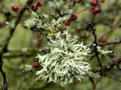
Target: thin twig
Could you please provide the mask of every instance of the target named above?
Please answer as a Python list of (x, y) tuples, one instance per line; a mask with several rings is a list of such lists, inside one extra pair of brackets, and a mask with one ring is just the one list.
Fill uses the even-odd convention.
[(96, 86), (93, 78), (91, 77), (89, 77), (89, 79), (92, 85), (93, 89), (94, 90), (96, 90)]
[(103, 34), (98, 40), (103, 39), (101, 38), (106, 39), (107, 36), (111, 33), (116, 30), (116, 28), (120, 26), (121, 24), (121, 23), (119, 24), (114, 25), (111, 29)]
[(13, 59), (13, 57), (26, 56), (27, 57), (32, 56), (36, 53), (32, 52), (6, 52), (8, 53), (4, 53), (3, 56), (3, 57), (7, 58), (10, 57), (8, 58), (12, 57)]
[(119, 40), (117, 40), (109, 42), (98, 44), (100, 46), (112, 45), (116, 44), (120, 44), (121, 42), (120, 38)]
[(98, 44), (97, 41), (97, 37), (94, 29), (92, 29), (92, 33), (94, 37), (94, 45), (95, 43), (94, 47), (95, 55), (97, 59), (99, 65), (102, 69), (102, 65), (98, 55), (99, 53), (97, 49)]
[(89, 7), (85, 8), (79, 12), (78, 11), (77, 15), (89, 9), (87, 8)]
[(2, 52), (0, 54), (0, 71), (2, 75), (3, 79), (3, 86), (4, 90), (8, 90), (7, 85), (6, 75), (4, 71), (3, 70), (2, 65), (3, 67), (3, 58), (2, 58), (4, 53), (7, 52), (7, 49), (10, 41), (12, 37), (17, 26), (21, 20), (22, 17), (26, 9), (26, 7), (32, 4), (33, 0), (28, 0), (23, 7), (24, 8), (21, 8), (20, 12), (18, 14), (18, 19), (15, 21), (14, 26), (15, 27), (11, 28), (9, 33), (11, 34), (9, 35), (3, 48), (2, 47)]

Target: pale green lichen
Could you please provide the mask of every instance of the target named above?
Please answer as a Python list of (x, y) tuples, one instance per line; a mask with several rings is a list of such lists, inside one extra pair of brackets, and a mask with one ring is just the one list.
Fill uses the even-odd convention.
[(87, 73), (88, 75), (88, 73), (91, 68), (88, 62), (85, 61), (87, 60), (89, 55), (88, 53), (90, 52), (89, 48), (85, 45), (82, 44), (84, 43), (79, 43), (78, 41), (78, 37), (72, 37), (68, 32), (68, 31), (63, 32), (65, 33), (61, 33), (59, 32), (50, 37), (49, 38), (50, 42), (49, 43), (50, 49), (50, 53), (45, 54), (47, 55), (42, 55), (38, 54), (37, 58), (39, 58), (39, 62), (42, 68), (40, 70), (36, 71), (37, 79), (40, 80), (48, 82), (52, 82), (57, 83), (63, 86), (64, 85), (68, 84), (73, 82), (74, 78), (75, 78), (80, 81), (82, 80)]
[(51, 33), (52, 35), (54, 31), (55, 32), (58, 32), (58, 30), (61, 30), (59, 29), (63, 27), (63, 23), (67, 20), (67, 17), (63, 16), (65, 17), (59, 17), (57, 20), (53, 19), (49, 21), (48, 19), (49, 19), (48, 15), (46, 14), (41, 15), (43, 16), (39, 16), (36, 12), (32, 12), (32, 17), (25, 21), (25, 26), (31, 30), (37, 32), (39, 32), (43, 35), (47, 35)]
[(104, 55), (112, 53), (112, 51), (104, 50), (102, 48), (98, 46), (97, 47), (98, 52), (99, 52)]

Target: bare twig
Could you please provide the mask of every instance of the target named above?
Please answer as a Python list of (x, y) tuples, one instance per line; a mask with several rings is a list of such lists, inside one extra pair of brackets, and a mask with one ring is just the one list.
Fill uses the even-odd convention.
[(24, 8), (21, 8), (20, 12), (18, 14), (18, 19), (15, 21), (14, 26), (15, 27), (11, 28), (9, 33), (11, 34), (9, 35), (3, 48), (2, 47), (2, 52), (0, 54), (0, 71), (3, 77), (3, 86), (4, 90), (8, 90), (7, 85), (6, 75), (4, 71), (3, 70), (2, 65), (3, 67), (3, 59), (2, 58), (4, 53), (7, 52), (7, 48), (12, 37), (17, 26), (21, 20), (22, 17), (26, 9), (26, 7), (32, 4), (33, 0), (28, 0), (23, 7)]
[(89, 9), (87, 8), (89, 7), (85, 8), (76, 14), (79, 14)]
[(93, 28), (92, 30), (93, 32), (92, 33), (94, 37), (94, 47), (95, 55), (97, 59), (99, 65), (102, 69), (102, 65), (98, 55), (99, 53), (97, 49), (98, 44), (97, 43), (97, 37), (95, 31), (96, 29)]
[(8, 58), (12, 57), (13, 59), (13, 57), (26, 56), (27, 57), (35, 55), (37, 52), (47, 53), (51, 51), (48, 49), (42, 49), (40, 50), (29, 50), (25, 52), (17, 51), (19, 52), (7, 52), (3, 54), (3, 57)]
[(98, 40), (103, 39), (101, 38), (106, 39), (107, 36), (111, 33), (116, 30), (116, 28), (120, 26), (121, 24), (121, 23), (119, 24), (114, 25), (111, 29), (103, 34)]
[(121, 80), (114, 79), (112, 76), (106, 76), (106, 77), (115, 81), (121, 83)]
[(93, 78), (91, 77), (89, 77), (89, 79), (92, 85), (93, 89), (94, 90), (96, 90), (96, 86)]
[(13, 57), (11, 58), (15, 57), (22, 56), (28, 56), (26, 57), (34, 55), (36, 53), (30, 52), (14, 52), (16, 53), (12, 52), (6, 52), (8, 53), (4, 53), (3, 56), (4, 57), (8, 57), (6, 58), (10, 57), (8, 58)]
[[(101, 81), (105, 76), (107, 77), (108, 72), (110, 72), (113, 68), (114, 66), (121, 62), (121, 57), (115, 57), (112, 59), (113, 60), (103, 66), (102, 69), (103, 72), (100, 73), (100, 77), (98, 78), (99, 79), (94, 82), (93, 78), (90, 79), (91, 82), (94, 90), (96, 89), (96, 87), (97, 83)], [(100, 72), (100, 70), (96, 71), (99, 72)]]
[(105, 46), (109, 45), (120, 44), (121, 42), (120, 38), (119, 40), (117, 40), (109, 42), (98, 44), (100, 46)]

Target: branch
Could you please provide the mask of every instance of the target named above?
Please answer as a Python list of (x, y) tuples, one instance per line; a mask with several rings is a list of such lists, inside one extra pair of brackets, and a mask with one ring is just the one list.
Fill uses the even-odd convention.
[(32, 52), (14, 52), (16, 53), (12, 52), (6, 52), (8, 53), (4, 53), (3, 56), (4, 57), (8, 58), (13, 57), (11, 58), (15, 57), (22, 56), (28, 56), (26, 57), (32, 56), (36, 53)]
[(93, 89), (94, 90), (96, 90), (96, 86), (93, 78), (91, 77), (89, 77), (89, 79), (92, 85)]
[(117, 40), (109, 42), (98, 44), (100, 46), (112, 45), (116, 44), (120, 44), (121, 42), (120, 38), (119, 40)]
[(94, 47), (95, 55), (97, 59), (99, 65), (102, 69), (102, 64), (101, 63), (98, 55), (99, 53), (97, 49), (98, 44), (97, 43), (97, 37), (95, 33), (95, 30), (97, 29), (92, 28), (93, 33), (92, 31), (92, 33), (94, 37), (94, 45), (95, 43)]
[(110, 70), (116, 65), (120, 63), (121, 63), (121, 57), (114, 57), (110, 63), (109, 61), (109, 63), (104, 65), (105, 70), (103, 71), (107, 71)]
[(13, 59), (13, 57), (26, 56), (27, 57), (32, 56), (39, 52), (44, 53), (49, 53), (51, 51), (48, 49), (43, 49), (39, 50), (29, 50), (25, 52), (17, 51), (19, 52), (7, 52), (3, 54), (3, 57), (8, 58), (12, 57)]
[(106, 39), (107, 36), (111, 33), (116, 30), (116, 28), (120, 26), (121, 24), (121, 23), (119, 24), (114, 25), (111, 29), (103, 34), (98, 40), (103, 39), (101, 38)]
[[(96, 87), (97, 83), (102, 80), (104, 77), (107, 76), (108, 72), (110, 72), (113, 68), (116, 65), (118, 65), (121, 62), (121, 57), (114, 57), (111, 62), (111, 61), (103, 66), (102, 68), (102, 71), (101, 70), (100, 77), (98, 78), (98, 80), (96, 80), (95, 82), (91, 80), (91, 83), (92, 83), (93, 87), (94, 88), (94, 85)], [(98, 70), (96, 72), (99, 72), (100, 70)], [(95, 71), (94, 72), (95, 72)]]
[(4, 90), (8, 90), (7, 85), (6, 75), (4, 71), (3, 70), (2, 65), (3, 67), (3, 59), (2, 58), (4, 53), (7, 52), (7, 48), (12, 37), (16, 28), (20, 21), (26, 9), (26, 7), (32, 4), (33, 0), (28, 0), (23, 7), (24, 8), (21, 8), (19, 13), (18, 14), (18, 19), (16, 21), (15, 20), (14, 27), (10, 29), (10, 35), (9, 35), (3, 48), (2, 47), (2, 52), (0, 54), (0, 71), (2, 75), (3, 79), (3, 86)]

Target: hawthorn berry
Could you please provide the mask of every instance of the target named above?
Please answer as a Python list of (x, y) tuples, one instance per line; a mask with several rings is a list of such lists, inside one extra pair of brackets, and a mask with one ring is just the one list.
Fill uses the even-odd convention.
[(34, 62), (33, 66), (36, 68), (40, 67), (39, 66), (39, 62)]
[(3, 27), (7, 26), (6, 25), (6, 23), (2, 23), (0, 26)]
[(96, 7), (95, 6), (94, 11), (97, 13), (101, 12), (101, 9)]
[(100, 41), (103, 43), (107, 42), (102, 38)]
[(66, 27), (67, 26), (70, 26), (71, 24), (71, 22), (69, 20), (65, 22)]
[(38, 0), (36, 5), (39, 7), (41, 7), (43, 4), (41, 0)]
[(94, 6), (98, 5), (98, 1), (96, 0), (92, 0), (91, 3), (92, 6)]
[(32, 9), (33, 11), (37, 11), (38, 10), (38, 6), (36, 5), (32, 5)]
[(8, 17), (12, 14), (9, 12), (5, 12), (4, 15)]
[(72, 21), (74, 21), (78, 18), (76, 13), (72, 13), (74, 14), (71, 14), (70, 19)]
[(96, 15), (96, 13), (94, 9), (92, 10), (92, 14)]
[(101, 0), (99, 1), (103, 3), (104, 1), (105, 0)]
[(93, 7), (92, 12), (92, 14), (96, 15), (97, 13), (101, 12), (101, 9), (96, 7)]
[(19, 9), (20, 8), (16, 5), (14, 6), (12, 6), (12, 8), (14, 11), (18, 11)]

